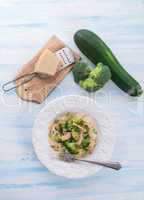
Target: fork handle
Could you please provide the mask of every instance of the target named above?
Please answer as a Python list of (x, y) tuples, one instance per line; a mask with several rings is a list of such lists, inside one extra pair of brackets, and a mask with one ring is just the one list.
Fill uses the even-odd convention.
[(116, 170), (120, 170), (122, 167), (120, 163), (118, 162), (108, 162), (96, 161), (92, 161), (80, 159), (75, 159), (75, 160), (89, 163), (98, 165), (110, 168)]

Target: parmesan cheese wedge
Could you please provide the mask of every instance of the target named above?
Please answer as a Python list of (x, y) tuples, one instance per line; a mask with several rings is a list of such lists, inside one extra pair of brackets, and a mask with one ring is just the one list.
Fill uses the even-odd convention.
[(51, 76), (55, 75), (56, 72), (60, 63), (60, 58), (59, 58), (52, 52), (48, 49), (45, 49), (39, 58), (36, 64), (35, 63), (35, 67), (34, 72), (41, 74), (42, 74), (46, 75)]

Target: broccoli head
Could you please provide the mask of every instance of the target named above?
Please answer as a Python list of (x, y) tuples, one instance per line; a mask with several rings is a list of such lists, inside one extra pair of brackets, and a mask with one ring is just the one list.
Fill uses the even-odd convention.
[(81, 87), (90, 92), (93, 92), (98, 90), (103, 87), (108, 80), (110, 80), (111, 76), (111, 72), (108, 66), (101, 64), (103, 63), (98, 63), (96, 67), (93, 69), (92, 70), (89, 66), (88, 68), (88, 64), (79, 62), (79, 63), (76, 64), (73, 70), (74, 79), (76, 83), (78, 83)]
[(76, 83), (79, 83), (79, 81), (84, 80), (87, 78), (88, 78), (88, 76), (91, 71), (91, 69), (89, 68), (87, 63), (81, 62), (77, 62), (74, 67), (73, 71), (74, 79)]
[(103, 63), (98, 63), (95, 69), (94, 69), (90, 72), (89, 77), (93, 79), (95, 82), (103, 87), (106, 82), (111, 78), (111, 72), (108, 66), (101, 64)]

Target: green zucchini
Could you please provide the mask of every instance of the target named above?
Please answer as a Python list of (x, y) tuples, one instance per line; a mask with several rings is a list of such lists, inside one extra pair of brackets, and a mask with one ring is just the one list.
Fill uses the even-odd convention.
[(74, 36), (74, 40), (78, 47), (84, 55), (88, 57), (94, 64), (101, 62), (106, 65), (108, 65), (111, 71), (112, 75), (112, 79), (116, 84), (117, 86), (127, 93), (132, 96), (140, 96), (142, 93), (143, 92), (141, 87), (137, 81), (123, 68), (110, 49), (96, 34), (88, 30), (80, 30), (76, 32)]

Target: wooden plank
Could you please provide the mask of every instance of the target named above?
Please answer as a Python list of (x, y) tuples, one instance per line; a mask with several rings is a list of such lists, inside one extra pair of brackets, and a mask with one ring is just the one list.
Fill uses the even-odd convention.
[[(44, 100), (48, 95), (64, 78), (70, 71), (73, 68), (74, 64), (73, 64), (69, 66), (60, 71), (57, 72), (56, 75), (47, 77), (43, 79), (37, 76), (30, 81), (22, 85), (17, 88), (17, 94), (24, 100), (30, 101), (38, 103), (42, 103)], [(26, 74), (30, 74), (34, 72), (35, 63), (36, 63), (39, 58), (39, 57), (41, 54), (45, 49), (49, 49), (50, 51), (55, 52), (65, 47), (66, 45), (56, 36), (52, 36), (50, 39), (44, 46), (29, 62), (24, 65), (18, 74), (17, 77), (20, 77)], [(73, 52), (75, 59), (76, 60), (80, 59), (79, 55), (74, 52)], [(16, 86), (18, 83), (18, 85), (22, 83), (25, 80), (21, 79), (17, 81), (16, 82)]]

